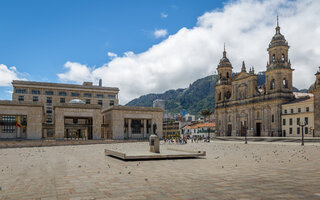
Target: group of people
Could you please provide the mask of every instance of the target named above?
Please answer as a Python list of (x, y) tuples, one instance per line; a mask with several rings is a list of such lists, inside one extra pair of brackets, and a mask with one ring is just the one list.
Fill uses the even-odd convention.
[(175, 144), (187, 144), (189, 139), (191, 142), (192, 143), (198, 143), (199, 141), (202, 142), (210, 142), (210, 137), (208, 136), (189, 136), (185, 135), (184, 137), (180, 137), (178, 136), (174, 137), (166, 136), (168, 137), (164, 136), (163, 139), (164, 143)]
[(163, 140), (166, 145), (167, 141), (169, 144), (187, 144), (187, 138), (175, 137), (164, 137)]

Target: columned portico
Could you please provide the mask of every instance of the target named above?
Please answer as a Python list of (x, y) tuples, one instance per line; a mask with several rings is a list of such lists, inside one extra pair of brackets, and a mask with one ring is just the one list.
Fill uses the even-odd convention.
[(152, 124), (155, 122), (157, 125), (157, 132), (160, 138), (162, 135), (162, 116), (163, 110), (160, 108), (135, 107), (134, 107), (122, 106), (114, 106), (114, 107), (101, 111), (106, 120), (118, 125), (116, 126), (113, 125), (110, 131), (112, 131), (112, 139), (146, 139), (150, 136)]

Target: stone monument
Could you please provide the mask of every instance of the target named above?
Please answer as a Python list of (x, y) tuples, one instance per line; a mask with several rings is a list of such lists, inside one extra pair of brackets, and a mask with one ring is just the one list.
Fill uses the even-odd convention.
[(159, 137), (158, 137), (156, 132), (157, 126), (155, 122), (153, 125), (153, 133), (150, 135), (149, 140), (150, 152), (156, 153), (160, 153), (160, 146)]

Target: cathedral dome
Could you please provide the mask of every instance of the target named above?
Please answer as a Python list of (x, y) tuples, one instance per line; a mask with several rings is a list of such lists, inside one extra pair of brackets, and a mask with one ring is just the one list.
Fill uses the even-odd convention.
[(280, 29), (278, 19), (277, 20), (277, 27), (274, 29), (276, 29), (276, 33), (273, 37), (269, 45), (269, 49), (270, 48), (277, 46), (288, 46), (288, 44), (284, 36), (280, 33)]
[(220, 60), (218, 67), (218, 68), (225, 67), (232, 67), (232, 66), (229, 60), (226, 56), (226, 52), (224, 49), (223, 54), (223, 56)]
[(269, 49), (270, 48), (277, 46), (288, 46), (288, 44), (284, 36), (279, 32), (280, 33), (276, 33), (273, 37), (269, 45)]

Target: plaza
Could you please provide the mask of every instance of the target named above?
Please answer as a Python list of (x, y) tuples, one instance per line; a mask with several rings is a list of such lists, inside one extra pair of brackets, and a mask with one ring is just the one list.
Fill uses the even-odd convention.
[(0, 199), (135, 199), (320, 199), (320, 186), (319, 182), (320, 176), (320, 143), (308, 143), (304, 146), (294, 142), (287, 143), (283, 142), (250, 142), (246, 145), (241, 141), (220, 141), (214, 140), (209, 143), (189, 143), (185, 145), (167, 144), (161, 144), (161, 149), (172, 147), (186, 149), (204, 150), (208, 153), (205, 158), (192, 159), (176, 159), (126, 162), (109, 156), (105, 156), (104, 149), (109, 147), (114, 149), (123, 148), (148, 151), (149, 146), (147, 142), (142, 142), (65, 146), (0, 149)]

